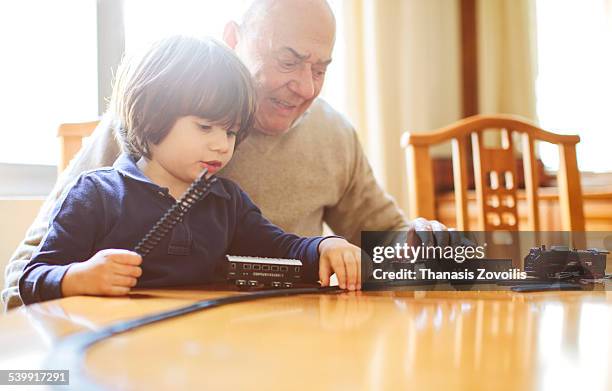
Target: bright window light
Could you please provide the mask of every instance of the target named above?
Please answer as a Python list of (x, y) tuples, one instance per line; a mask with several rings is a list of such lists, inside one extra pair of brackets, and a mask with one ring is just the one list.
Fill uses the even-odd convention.
[[(97, 0), (15, 0), (0, 2), (0, 43), (5, 54), (0, 65), (0, 103), (3, 110), (3, 124), (1, 128), (0, 163), (15, 163), (56, 165), (59, 158), (59, 145), (56, 135), (59, 123), (90, 121), (98, 117), (97, 22)], [(159, 0), (124, 0), (126, 51), (136, 50), (154, 41), (171, 34), (208, 35), (221, 39), (225, 22), (239, 19), (251, 0)], [(345, 101), (342, 73), (343, 40), (338, 37), (334, 54), (334, 64), (330, 67), (322, 95), (342, 112)], [(331, 0), (338, 18), (342, 0)], [(342, 32), (340, 19), (338, 31)]]
[[(577, 133), (582, 137), (577, 149), (578, 162), (581, 170), (597, 172), (612, 171), (612, 159), (609, 158), (612, 141), (612, 0), (537, 0), (537, 37), (538, 53), (537, 106), (538, 117), (543, 128), (562, 133)], [(541, 157), (546, 167), (556, 170), (559, 164), (558, 147), (545, 143), (541, 143), (540, 150)]]
[(230, 20), (239, 20), (243, 10), (248, 6), (250, 0), (162, 0), (158, 1), (142, 0), (125, 0), (124, 9), (126, 52), (130, 53), (166, 36), (177, 34), (182, 34), (198, 36), (212, 36), (221, 40), (225, 23)]
[(0, 129), (2, 140), (0, 144), (0, 162), (56, 165), (59, 157), (59, 146), (56, 135), (58, 125), (63, 122), (85, 121), (97, 118), (96, 0), (14, 0), (0, 2), (0, 44), (3, 54), (0, 64), (0, 101), (3, 119)]

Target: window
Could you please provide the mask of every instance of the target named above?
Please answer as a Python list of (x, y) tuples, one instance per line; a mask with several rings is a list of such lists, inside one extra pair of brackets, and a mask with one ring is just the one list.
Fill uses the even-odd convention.
[[(4, 54), (0, 69), (0, 103), (3, 114), (0, 149), (0, 163), (10, 163), (56, 165), (59, 158), (59, 145), (56, 134), (59, 123), (89, 121), (98, 117), (98, 97), (97, 0), (13, 0), (0, 2), (0, 43)], [(220, 40), (226, 20), (239, 20), (251, 0), (163, 0), (159, 1), (137, 0), (124, 0), (125, 50), (132, 51), (164, 36), (180, 33), (199, 35), (212, 35)], [(343, 112), (344, 103), (342, 69), (342, 39), (337, 38), (333, 64), (329, 69), (322, 96)], [(330, 0), (338, 18), (338, 32), (342, 32), (340, 16), (341, 0)]]
[(194, 0), (165, 0), (152, 2), (148, 0), (125, 0), (124, 10), (126, 50), (129, 53), (166, 36), (176, 34), (183, 34), (199, 36), (212, 36), (221, 40), (225, 23), (230, 20), (239, 20), (242, 12), (249, 4), (249, 0), (232, 0), (216, 1)]
[[(612, 171), (612, 161), (609, 157), (612, 143), (612, 111), (610, 107), (612, 100), (612, 0), (538, 0), (536, 4), (537, 8), (537, 43), (538, 49), (537, 110), (541, 125), (545, 129), (566, 133), (577, 133), (582, 137), (577, 149), (580, 170), (597, 172)], [(556, 146), (543, 143), (540, 147), (540, 154), (544, 164), (553, 169), (558, 168), (558, 154)]]
[(56, 135), (58, 125), (63, 122), (94, 120), (98, 115), (97, 100), (96, 0), (20, 0), (0, 2), (0, 41), (3, 53), (0, 69), (0, 104), (2, 108), (3, 118), (1, 129), (0, 163), (19, 163), (56, 165), (59, 157), (59, 146)]
[(347, 95), (348, 87), (344, 76), (346, 67), (346, 41), (344, 37), (344, 20), (343, 16), (345, 0), (328, 0), (336, 19), (336, 36), (334, 48), (332, 56), (333, 62), (329, 66), (321, 95), (329, 103), (338, 111), (347, 117), (348, 111), (348, 102)]

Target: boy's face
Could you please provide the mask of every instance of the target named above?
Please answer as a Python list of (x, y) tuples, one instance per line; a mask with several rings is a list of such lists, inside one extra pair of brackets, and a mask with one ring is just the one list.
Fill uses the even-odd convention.
[(214, 174), (227, 164), (232, 157), (236, 139), (236, 134), (233, 130), (229, 131), (220, 126), (200, 117), (192, 116), (179, 117), (168, 134), (159, 144), (150, 146), (152, 158), (170, 174), (176, 178), (186, 183), (190, 183), (197, 178), (204, 168), (207, 168), (210, 174)]

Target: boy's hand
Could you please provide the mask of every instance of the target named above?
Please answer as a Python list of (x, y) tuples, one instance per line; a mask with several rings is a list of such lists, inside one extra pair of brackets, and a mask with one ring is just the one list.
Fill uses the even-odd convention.
[(66, 273), (62, 281), (61, 288), (63, 296), (84, 295), (99, 295), (116, 296), (125, 295), (129, 293), (131, 287), (135, 286), (137, 282), (137, 278), (143, 274), (140, 265), (142, 261), (142, 257), (136, 253), (131, 251), (118, 249), (106, 249), (98, 252), (87, 261), (73, 264)]
[(335, 272), (337, 276), (340, 288), (352, 290), (361, 289), (361, 252), (360, 248), (351, 244), (345, 240), (340, 238), (328, 238), (319, 243), (319, 275), (322, 286), (329, 286), (330, 276)]

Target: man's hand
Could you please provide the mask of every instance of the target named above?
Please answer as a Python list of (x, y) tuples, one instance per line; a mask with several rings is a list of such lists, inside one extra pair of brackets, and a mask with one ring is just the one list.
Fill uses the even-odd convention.
[(422, 244), (426, 246), (441, 246), (456, 245), (461, 242), (454, 228), (449, 229), (443, 224), (435, 220), (427, 220), (423, 218), (418, 218), (409, 223), (407, 239), (408, 245), (414, 246), (418, 246)]
[(361, 252), (360, 248), (351, 244), (345, 240), (340, 238), (328, 238), (319, 243), (319, 275), (322, 286), (329, 286), (330, 276), (335, 272), (337, 276), (339, 285), (341, 289), (357, 290), (361, 289)]
[(128, 294), (131, 287), (135, 286), (137, 282), (137, 278), (142, 275), (142, 270), (140, 266), (142, 262), (142, 257), (136, 253), (131, 251), (118, 249), (106, 249), (98, 252), (87, 261), (72, 264), (66, 273), (62, 281), (61, 288), (63, 296), (89, 295), (119, 296)]

